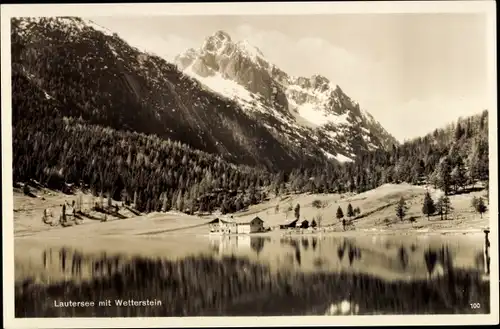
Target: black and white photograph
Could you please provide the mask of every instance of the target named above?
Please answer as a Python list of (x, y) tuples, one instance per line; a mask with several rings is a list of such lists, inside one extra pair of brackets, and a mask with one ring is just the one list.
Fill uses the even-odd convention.
[(2, 5), (2, 207), (5, 327), (87, 327), (119, 324), (147, 326), (294, 324), (357, 324), (380, 323), (498, 324), (498, 201), (495, 4), (490, 1), (381, 3), (223, 3), (95, 5)]

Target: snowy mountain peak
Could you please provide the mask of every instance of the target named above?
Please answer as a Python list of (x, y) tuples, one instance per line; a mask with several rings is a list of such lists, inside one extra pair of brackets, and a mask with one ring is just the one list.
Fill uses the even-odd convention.
[[(377, 122), (360, 110), (359, 104), (346, 95), (339, 86), (323, 75), (315, 74), (310, 77), (293, 77), (269, 62), (260, 50), (245, 40), (234, 42), (226, 32), (218, 31), (207, 38), (199, 50), (190, 49), (176, 57), (176, 64), (185, 73), (198, 80), (208, 88), (239, 103), (249, 114), (271, 118), (283, 126), (286, 132), (300, 135), (300, 138), (312, 138), (321, 144), (325, 155), (339, 160), (353, 159), (359, 151), (390, 147), (396, 140), (381, 127)], [(276, 130), (276, 124), (269, 126), (272, 131)]]
[(237, 42), (237, 47), (247, 55), (251, 57), (254, 61), (255, 60), (260, 57), (261, 58), (265, 57), (264, 56), (260, 49), (258, 47), (254, 46), (247, 41), (248, 40), (245, 40)]
[[(200, 55), (213, 55), (229, 57), (240, 56), (246, 59), (253, 61), (258, 65), (267, 65), (263, 62), (264, 56), (260, 49), (250, 44), (247, 40), (233, 41), (231, 37), (227, 32), (219, 30), (205, 39), (203, 44), (198, 51)], [(190, 54), (183, 54), (183, 58)]]
[(217, 31), (217, 32), (207, 38), (204, 43), (201, 49), (202, 52), (215, 53), (220, 53), (226, 49), (227, 49), (228, 45), (232, 45), (231, 37), (226, 32), (222, 31)]
[(212, 37), (214, 37), (222, 41), (224, 41), (231, 42), (231, 38), (229, 34), (227, 32), (220, 30), (216, 32), (215, 32)]

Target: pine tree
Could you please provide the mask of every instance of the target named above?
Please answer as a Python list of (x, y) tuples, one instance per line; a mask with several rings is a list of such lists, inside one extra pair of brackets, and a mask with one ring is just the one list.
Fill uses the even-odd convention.
[(351, 218), (354, 216), (355, 216), (355, 215), (352, 205), (349, 203), (347, 207), (347, 215), (350, 219)]
[(439, 198), (437, 203), (436, 206), (437, 213), (441, 215), (441, 220), (446, 219), (447, 219), (447, 215), (451, 212), (452, 209), (451, 202), (448, 196), (444, 195)]
[(485, 213), (487, 211), (487, 207), (482, 197), (476, 198), (474, 197), (472, 204), (472, 205), (477, 212), (480, 213), (481, 219), (484, 212)]
[(445, 157), (440, 160), (437, 170), (438, 174), (437, 173), (438, 181), (438, 187), (440, 188), (444, 191), (445, 195), (448, 195), (450, 190), (451, 180), (451, 169), (450, 162), (448, 158), (449, 157)]
[(476, 181), (481, 180), (486, 181), (489, 177), (489, 169), (488, 146), (488, 141), (481, 140), (478, 136), (476, 136), (469, 152), (468, 162), (469, 176), (472, 185), (474, 185)]
[(300, 204), (297, 204), (295, 208), (294, 207), (294, 211), (295, 219), (297, 219), (297, 221), (300, 217)]
[(344, 216), (343, 212), (341, 207), (339, 206), (337, 210), (336, 217), (340, 221)]
[(464, 163), (461, 157), (459, 155), (456, 159), (456, 164), (452, 172), (451, 173), (451, 180), (453, 184), (455, 187), (455, 193), (458, 192), (459, 188), (464, 188), (467, 182), (466, 171)]
[(177, 194), (176, 207), (177, 210), (182, 212), (184, 208), (184, 199), (182, 191), (179, 191), (178, 196)]
[(407, 207), (405, 199), (402, 197), (401, 197), (396, 207), (396, 214), (398, 218), (402, 221), (406, 215), (408, 207), (407, 209)]
[(440, 219), (443, 220), (444, 218), (444, 205), (443, 200), (444, 196), (440, 196), (442, 197), (439, 197), (436, 203), (436, 212), (440, 215)]
[(429, 192), (426, 192), (424, 199), (422, 209), (422, 213), (426, 215), (427, 215), (428, 219), (430, 219), (430, 216), (436, 211), (436, 207), (432, 198)]

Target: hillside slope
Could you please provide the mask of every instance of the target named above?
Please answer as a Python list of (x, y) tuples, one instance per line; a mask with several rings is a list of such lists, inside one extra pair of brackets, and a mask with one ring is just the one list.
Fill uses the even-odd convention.
[[(301, 205), (300, 219), (315, 220), (320, 222), (320, 227), (329, 227), (332, 231), (343, 232), (341, 223), (336, 217), (337, 208), (341, 207), (345, 213), (348, 204), (361, 209), (361, 214), (353, 219), (353, 224), (347, 233), (353, 235), (365, 234), (371, 232), (376, 234), (386, 232), (414, 233), (423, 232), (448, 232), (481, 233), (484, 228), (489, 227), (489, 211), (482, 216), (473, 211), (470, 205), (473, 197), (484, 196), (484, 191), (452, 196), (450, 197), (453, 208), (448, 220), (440, 220), (440, 215), (434, 215), (429, 219), (422, 214), (422, 203), (426, 188), (419, 186), (414, 186), (407, 184), (387, 184), (376, 189), (361, 194), (300, 194), (283, 196), (252, 206), (247, 210), (233, 214), (234, 220), (244, 222), (258, 216), (264, 220), (265, 227), (275, 227), (293, 220), (293, 211), (287, 211), (288, 206)], [(207, 223), (218, 215), (204, 216), (191, 216), (175, 212), (161, 213), (157, 212), (135, 216), (128, 214), (121, 210), (129, 218), (121, 220), (116, 218), (106, 222), (84, 218), (83, 224), (70, 227), (51, 227), (42, 223), (41, 217), (44, 208), (52, 208), (56, 217), (60, 212), (59, 204), (76, 199), (76, 196), (70, 196), (47, 190), (43, 195), (47, 200), (29, 198), (15, 192), (14, 213), (14, 226), (15, 236), (38, 237), (56, 237), (62, 234), (67, 237), (86, 236), (98, 237), (115, 236), (141, 236), (160, 237), (172, 235), (182, 236), (189, 235), (207, 235), (209, 231)], [(405, 198), (409, 207), (407, 217), (417, 219), (413, 223), (407, 220), (402, 222), (396, 217), (395, 205), (401, 197)], [(84, 195), (84, 204), (90, 205), (95, 199), (90, 195)], [(312, 205), (315, 200), (319, 200), (326, 206), (320, 209)], [(264, 234), (282, 234), (286, 232), (279, 230)], [(435, 190), (432, 198), (436, 198), (442, 192)], [(280, 206), (276, 213), (276, 205)], [(323, 218), (318, 221), (318, 215)]]

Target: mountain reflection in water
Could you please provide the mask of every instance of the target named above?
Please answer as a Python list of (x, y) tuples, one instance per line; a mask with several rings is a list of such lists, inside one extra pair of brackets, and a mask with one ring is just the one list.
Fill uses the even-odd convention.
[[(157, 256), (134, 256), (109, 252), (91, 253), (63, 246), (40, 251), (40, 272), (49, 280), (44, 281), (31, 272), (22, 273), (24, 267), (16, 268), (15, 307), (16, 317), (173, 316), (243, 316), (381, 314), (440, 314), (489, 313), (489, 282), (483, 279), (484, 266), (481, 262), (479, 247), (466, 258), (455, 246), (446, 244), (428, 245), (420, 242), (402, 243), (379, 241), (375, 243), (349, 238), (303, 237), (287, 238), (222, 236), (209, 238), (209, 253), (193, 255), (176, 259)], [(108, 300), (161, 300), (161, 306), (118, 307), (110, 306), (63, 308), (53, 307), (54, 301), (99, 301)], [(470, 303), (481, 303), (481, 309), (471, 309)]]

